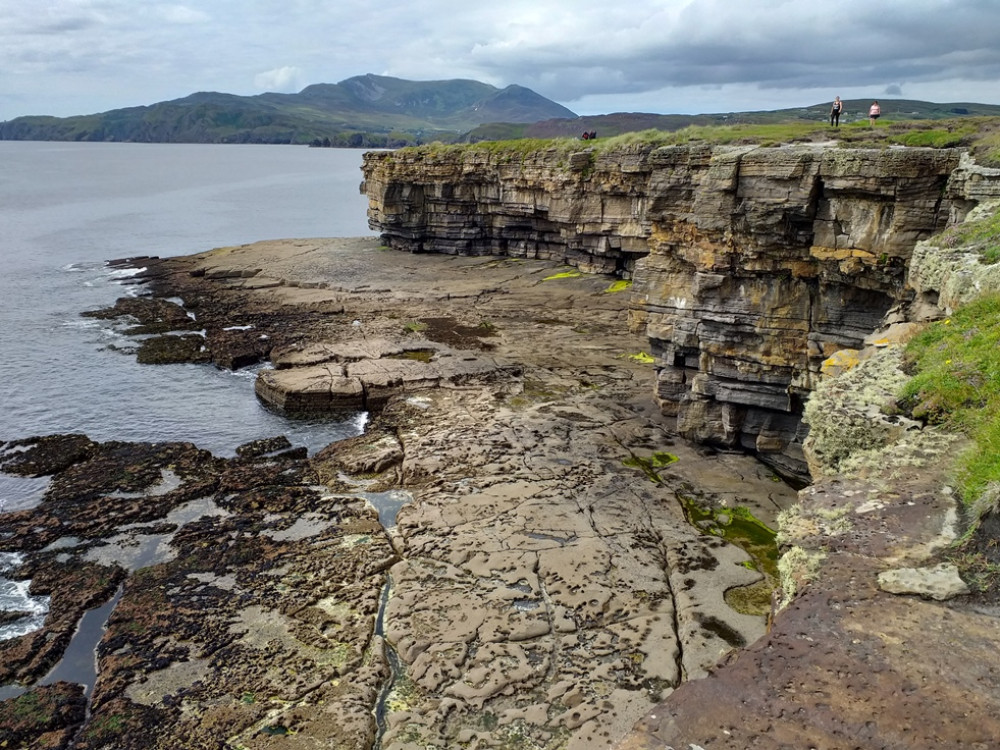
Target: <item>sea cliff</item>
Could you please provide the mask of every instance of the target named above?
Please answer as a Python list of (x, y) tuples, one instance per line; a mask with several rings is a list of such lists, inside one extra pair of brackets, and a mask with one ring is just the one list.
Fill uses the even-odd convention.
[[(95, 442), (80, 434), (0, 441), (0, 471), (52, 478), (38, 507), (0, 516), (3, 573), (49, 603), (44, 625), (0, 642), (0, 745), (61, 748), (340, 747), (351, 750), (470, 747), (559, 750), (701, 748), (991, 747), (1000, 731), (998, 586), (973, 591), (942, 558), (968, 525), (946, 470), (960, 439), (885, 409), (903, 378), (900, 341), (983, 290), (1000, 288), (998, 265), (932, 231), (999, 211), (1000, 176), (951, 151), (635, 147), (600, 153), (567, 141), (564, 150), (433, 149), (369, 155), (365, 166), (372, 220), (384, 237), (268, 241), (174, 258), (132, 258), (141, 292), (88, 315), (135, 337), (140, 362), (207, 362), (233, 370), (265, 359), (254, 390), (272, 408), (333, 418), (344, 408), (369, 411), (365, 432), (311, 454), (281, 438), (247, 443), (226, 459), (188, 444)], [(91, 689), (46, 678), (68, 660), (85, 616), (99, 606), (105, 613)], [(812, 483), (798, 493), (741, 447)], [(995, 512), (979, 558), (1000, 570)], [(675, 438), (674, 427), (703, 442), (722, 451)]]
[(681, 434), (698, 442), (750, 450), (785, 474), (811, 481), (779, 521), (781, 587), (767, 634), (676, 689), (614, 747), (622, 750), (680, 747), (704, 748), (989, 747), (1000, 730), (993, 717), (1000, 703), (999, 678), (990, 655), (1000, 634), (995, 596), (974, 596), (953, 563), (962, 533), (987, 563), (995, 546), (996, 508), (979, 519), (957, 499), (950, 472), (963, 438), (891, 413), (898, 387), (906, 380), (900, 346), (918, 329), (983, 293), (1000, 290), (998, 267), (985, 262), (979, 248), (949, 246), (938, 233), (969, 218), (995, 214), (1000, 204), (1000, 170), (982, 168), (958, 150), (900, 149), (845, 150), (832, 145), (804, 147), (635, 147), (600, 153), (592, 149), (527, 153), (457, 151), (369, 155), (364, 166), (372, 227), (382, 232), (384, 243), (416, 252), (487, 252), (558, 259), (579, 269), (611, 272), (631, 281), (630, 328), (645, 335), (655, 359), (657, 403)]
[(995, 193), (998, 186), (956, 149), (839, 149), (828, 144), (772, 148), (749, 146), (629, 146), (611, 150), (551, 148), (524, 152), (483, 148), (431, 148), (365, 154), (363, 191), (370, 197), (369, 222), (388, 246), (409, 251), (554, 259), (585, 272), (613, 273), (632, 282), (631, 327), (647, 336), (657, 372), (656, 395), (662, 412), (684, 437), (708, 444), (751, 451), (785, 475), (807, 479), (801, 412), (826, 360), (840, 349), (858, 349), (887, 316), (922, 318), (924, 298), (906, 285), (908, 263), (916, 243), (960, 219), (981, 200)]

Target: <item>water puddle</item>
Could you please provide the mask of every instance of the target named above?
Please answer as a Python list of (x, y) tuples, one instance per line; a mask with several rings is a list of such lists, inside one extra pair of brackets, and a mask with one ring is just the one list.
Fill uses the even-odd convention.
[(274, 529), (264, 530), (264, 534), (277, 541), (298, 541), (321, 533), (335, 523), (323, 515), (315, 513), (306, 513), (294, 521), (287, 529)]
[[(205, 516), (228, 515), (227, 511), (217, 506), (211, 497), (196, 499), (175, 508), (154, 525), (169, 524), (170, 531), (163, 533), (142, 533), (153, 524), (132, 524), (119, 528), (119, 534), (86, 551), (82, 559), (105, 565), (119, 565), (132, 572), (148, 566), (170, 561), (176, 554), (170, 544), (175, 533), (186, 524)], [(98, 676), (96, 650), (105, 630), (108, 617), (121, 598), (122, 592), (120, 587), (114, 597), (103, 605), (85, 612), (63, 656), (56, 665), (38, 684), (46, 685), (61, 681), (83, 685), (86, 695), (90, 694)], [(37, 612), (0, 628), (0, 638), (18, 637), (41, 627), (48, 609), (48, 597), (31, 597), (26, 593), (31, 581), (14, 582), (7, 597), (3, 596), (5, 579), (0, 577), (0, 611), (19, 612), (35, 612), (28, 607), (34, 606)], [(57, 558), (64, 562), (72, 560), (71, 550), (81, 545), (82, 541), (75, 537), (64, 537), (50, 544), (45, 550), (68, 550)], [(16, 555), (0, 552), (0, 573), (17, 567), (23, 559)], [(16, 697), (28, 689), (16, 685), (0, 686), (0, 700)], [(164, 480), (152, 494), (165, 494), (176, 479), (172, 472), (164, 472)], [(7, 628), (14, 635), (5, 635)]]
[(151, 497), (162, 496), (180, 487), (183, 481), (176, 473), (169, 469), (162, 469), (160, 482), (153, 487), (137, 492), (130, 493), (122, 491), (116, 491), (108, 495), (108, 497), (117, 498), (137, 498), (149, 496)]
[(375, 625), (375, 635), (383, 639), (386, 657), (390, 668), (390, 674), (380, 689), (373, 711), (376, 724), (376, 738), (371, 750), (381, 750), (383, 737), (388, 727), (388, 704), (391, 696), (403, 669), (396, 651), (385, 638), (385, 613), (392, 589), (392, 578), (387, 575), (380, 599), (380, 604)]
[(133, 524), (119, 528), (119, 534), (106, 540), (102, 545), (91, 548), (84, 555), (85, 560), (106, 565), (117, 564), (132, 572), (147, 566), (171, 561), (176, 553), (170, 543), (176, 531), (188, 523), (206, 516), (226, 516), (229, 512), (216, 505), (211, 497), (195, 499), (176, 508), (155, 524), (168, 524), (174, 527), (169, 532), (156, 534), (141, 533), (150, 527), (149, 523)]
[(744, 614), (759, 615), (767, 614), (770, 610), (771, 594), (778, 585), (778, 571), (777, 567), (779, 556), (776, 540), (776, 531), (757, 519), (749, 509), (743, 506), (729, 507), (704, 507), (691, 498), (678, 493), (677, 497), (681, 501), (688, 522), (702, 533), (718, 537), (743, 549), (752, 558), (748, 566), (759, 572), (764, 578), (756, 583), (727, 590), (724, 595), (725, 601), (736, 611)]
[(108, 618), (122, 596), (122, 589), (120, 586), (112, 599), (102, 606), (85, 612), (62, 658), (57, 664), (38, 684), (49, 685), (62, 681), (84, 685), (84, 695), (89, 696), (96, 681), (98, 671), (96, 651), (105, 631)]
[(24, 510), (36, 507), (41, 503), (50, 482), (50, 477), (24, 477), (0, 472), (0, 513)]
[(358, 496), (365, 499), (377, 510), (380, 524), (387, 530), (395, 527), (398, 513), (401, 508), (412, 501), (413, 497), (409, 492), (402, 490), (392, 490), (385, 492), (358, 492)]
[(576, 535), (565, 537), (542, 532), (526, 532), (525, 536), (530, 539), (538, 541), (555, 542), (560, 548), (578, 539)]

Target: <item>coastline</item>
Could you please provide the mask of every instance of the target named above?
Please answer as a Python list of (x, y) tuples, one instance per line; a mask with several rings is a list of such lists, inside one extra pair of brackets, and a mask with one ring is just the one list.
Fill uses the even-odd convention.
[[(99, 651), (101, 668), (87, 727), (117, 715), (126, 747), (179, 747), (221, 736), (244, 747), (268, 746), (274, 737), (337, 737), (344, 747), (371, 747), (379, 730), (371, 713), (388, 676), (387, 640), (407, 672), (389, 691), (381, 747), (405, 747), (424, 741), (494, 742), (519, 732), (540, 746), (603, 747), (624, 737), (634, 722), (685, 679), (703, 675), (720, 656), (763, 635), (765, 616), (736, 614), (724, 601), (724, 591), (760, 580), (744, 552), (688, 525), (683, 502), (728, 507), (747, 504), (766, 523), (796, 495), (750, 458), (699, 450), (671, 438), (652, 399), (652, 367), (640, 357), (645, 342), (627, 330), (626, 294), (611, 291), (612, 277), (579, 274), (558, 264), (505, 258), (402, 254), (365, 238), (261, 242), (151, 263), (145, 279), (160, 297), (181, 297), (205, 329), (211, 360), (233, 367), (267, 355), (284, 372), (323, 370), (324, 378), (356, 377), (373, 409), (365, 435), (335, 444), (310, 459), (290, 446), (252, 447), (227, 462), (184, 447), (168, 457), (145, 448), (145, 478), (127, 489), (98, 482), (86, 496), (105, 512), (123, 492), (148, 526), (185, 502), (212, 499), (214, 512), (171, 530), (176, 558), (130, 574)], [(410, 493), (393, 529), (383, 530), (364, 495), (392, 490)], [(59, 548), (69, 557), (116, 533), (126, 514), (77, 546)], [(393, 586), (385, 611), (386, 639), (372, 635), (386, 581)], [(50, 512), (53, 542), (78, 519)], [(61, 471), (107, 459), (107, 445), (91, 454)], [(161, 493), (163, 479), (181, 464), (180, 486)]]

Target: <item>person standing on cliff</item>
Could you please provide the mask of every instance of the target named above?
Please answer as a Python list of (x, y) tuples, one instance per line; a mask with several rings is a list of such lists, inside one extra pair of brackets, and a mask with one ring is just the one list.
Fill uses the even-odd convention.
[(838, 95), (836, 96), (831, 108), (830, 117), (830, 125), (834, 127), (839, 127), (839, 118), (843, 108), (843, 103)]
[(869, 111), (869, 118), (871, 127), (874, 127), (876, 120), (880, 117), (881, 113), (880, 105), (877, 100), (871, 104)]

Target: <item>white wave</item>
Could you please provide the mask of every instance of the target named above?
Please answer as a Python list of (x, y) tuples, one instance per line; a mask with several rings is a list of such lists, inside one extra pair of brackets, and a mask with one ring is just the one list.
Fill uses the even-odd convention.
[(112, 269), (107, 272), (107, 276), (113, 280), (130, 279), (146, 271), (146, 267), (142, 267), (140, 268), (118, 268)]
[(0, 627), (0, 640), (7, 640), (25, 635), (42, 627), (50, 605), (50, 596), (32, 596), (29, 592), (30, 580), (15, 581), (0, 577), (0, 610), (14, 612), (27, 613), (25, 616)]
[(61, 271), (66, 272), (84, 272), (91, 271), (98, 267), (98, 264), (85, 262), (74, 262), (66, 264), (60, 268)]
[(18, 567), (24, 562), (24, 557), (22, 553), (16, 552), (0, 552), (0, 573), (5, 573)]
[(107, 322), (96, 318), (83, 317), (68, 318), (62, 321), (61, 325), (65, 327), (76, 328), (99, 328), (107, 326)]

